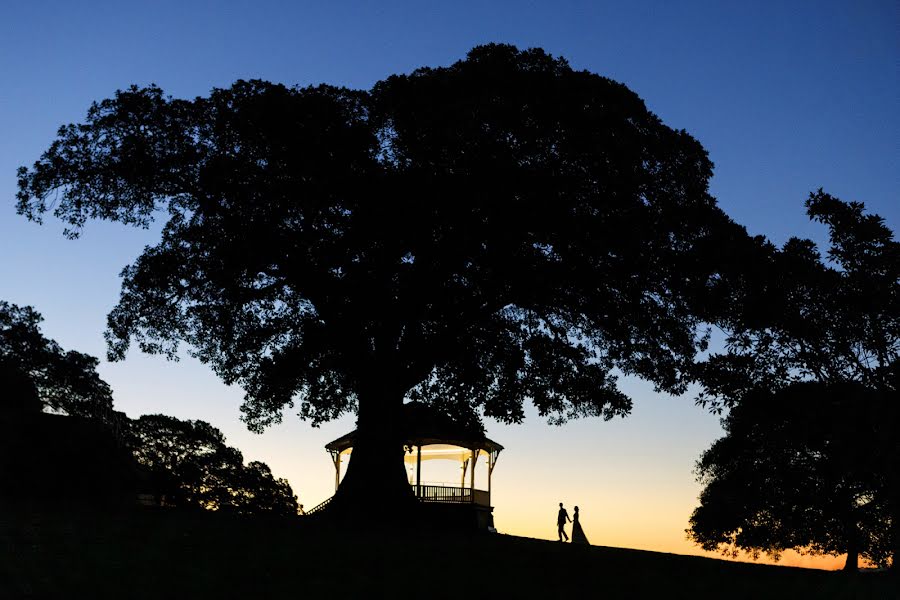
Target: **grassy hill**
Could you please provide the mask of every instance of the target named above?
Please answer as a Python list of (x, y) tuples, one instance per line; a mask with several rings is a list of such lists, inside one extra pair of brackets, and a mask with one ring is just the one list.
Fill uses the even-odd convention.
[(106, 514), (81, 510), (68, 512), (17, 507), (0, 508), (0, 598), (262, 598), (558, 598), (578, 596), (584, 598), (897, 598), (896, 581), (885, 574), (864, 574), (852, 578), (838, 572), (728, 562), (714, 559), (603, 547), (581, 547), (505, 535), (416, 532), (355, 532), (297, 520), (251, 519), (219, 514), (150, 510)]

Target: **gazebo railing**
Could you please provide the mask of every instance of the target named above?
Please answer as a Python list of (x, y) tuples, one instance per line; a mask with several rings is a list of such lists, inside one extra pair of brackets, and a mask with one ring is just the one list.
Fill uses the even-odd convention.
[[(489, 491), (446, 485), (421, 485), (418, 500), (425, 503), (466, 504), (474, 504), (478, 506), (490, 507), (490, 495)], [(333, 501), (333, 495), (314, 507), (304, 512), (305, 517), (321, 511)], [(416, 486), (412, 485), (413, 491), (416, 494)]]
[[(461, 487), (440, 485), (422, 485), (418, 487), (418, 499), (424, 503), (474, 504), (482, 506), (490, 506), (490, 495), (488, 491)], [(417, 486), (413, 485), (414, 492)]]
[(328, 498), (324, 501), (312, 508), (304, 512), (304, 516), (308, 516), (323, 510), (324, 508), (328, 506), (333, 499), (333, 496)]

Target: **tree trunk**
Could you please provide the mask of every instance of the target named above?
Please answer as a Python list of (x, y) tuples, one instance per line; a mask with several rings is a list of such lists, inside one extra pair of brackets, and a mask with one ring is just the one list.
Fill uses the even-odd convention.
[(894, 475), (894, 486), (890, 501), (891, 501), (890, 513), (891, 521), (891, 528), (889, 534), (891, 554), (891, 562), (890, 571), (896, 575), (900, 576), (900, 565), (898, 565), (898, 558), (900, 558), (900, 495), (897, 490), (896, 485), (896, 475)]
[(856, 573), (858, 570), (858, 557), (859, 555), (858, 550), (848, 547), (847, 558), (843, 570), (850, 573)]
[(845, 526), (845, 532), (847, 547), (847, 558), (843, 570), (849, 573), (857, 573), (859, 566), (859, 536), (858, 525), (855, 518), (849, 517)]
[(358, 403), (357, 434), (345, 475), (328, 509), (332, 515), (344, 521), (351, 521), (358, 525), (366, 525), (395, 527), (404, 521), (404, 516), (415, 509), (417, 503), (407, 478), (404, 462), (403, 433), (400, 429), (403, 396), (384, 385), (366, 387), (359, 395)]

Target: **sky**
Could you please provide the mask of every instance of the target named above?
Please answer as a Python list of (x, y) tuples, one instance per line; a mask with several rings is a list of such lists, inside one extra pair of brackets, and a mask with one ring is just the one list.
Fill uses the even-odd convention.
[[(818, 187), (845, 200), (861, 200), (896, 232), (900, 214), (897, 192), (900, 175), (900, 5), (892, 1), (664, 2), (291, 2), (255, 1), (53, 2), (5, 2), (0, 23), (0, 299), (34, 307), (44, 315), (43, 333), (64, 346), (103, 358), (105, 316), (118, 299), (120, 271), (158, 238), (158, 226), (145, 231), (114, 224), (91, 222), (77, 242), (63, 239), (62, 224), (50, 218), (41, 227), (15, 214), (16, 167), (33, 163), (52, 141), (59, 125), (81, 120), (90, 104), (130, 85), (156, 83), (172, 96), (190, 98), (250, 77), (301, 85), (326, 83), (364, 89), (391, 74), (453, 63), (478, 43), (497, 42), (533, 47), (567, 58), (574, 68), (590, 70), (628, 85), (670, 127), (687, 130), (705, 146), (716, 166), (710, 189), (731, 218), (780, 245), (793, 235), (824, 242), (825, 229), (806, 220), (802, 201)], [(505, 446), (494, 472), (492, 501), (498, 530), (507, 533), (555, 540), (556, 504), (579, 505), (586, 534), (594, 544), (704, 555), (684, 537), (700, 488), (691, 472), (698, 457), (722, 431), (717, 417), (694, 405), (691, 395), (675, 398), (657, 394), (644, 382), (628, 380), (622, 384), (636, 404), (626, 419), (578, 421), (552, 428), (531, 412), (523, 425), (505, 426), (487, 421), (488, 435)], [(260, 435), (249, 433), (238, 419), (242, 390), (222, 384), (207, 367), (188, 357), (174, 363), (133, 350), (123, 362), (101, 364), (100, 373), (114, 389), (116, 407), (133, 417), (154, 412), (211, 422), (250, 460), (262, 460), (290, 482), (308, 509), (333, 493), (333, 467), (323, 445), (354, 428), (350, 417), (314, 429), (288, 412), (283, 423)], [(834, 568), (835, 560), (788, 555), (781, 563)]]

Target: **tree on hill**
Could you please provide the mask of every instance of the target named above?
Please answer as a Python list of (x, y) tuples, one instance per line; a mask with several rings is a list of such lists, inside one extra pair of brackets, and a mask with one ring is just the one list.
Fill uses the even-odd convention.
[(285, 516), (296, 516), (299, 511), (298, 499), (287, 480), (283, 478), (275, 478), (267, 464), (260, 461), (252, 461), (237, 472), (236, 484), (232, 488), (231, 504), (236, 512), (243, 514), (273, 514)]
[(2, 380), (4, 404), (0, 409), (6, 412), (39, 412), (45, 409), (70, 415), (105, 421), (113, 419), (111, 390), (96, 371), (98, 359), (76, 351), (64, 351), (57, 342), (45, 337), (40, 330), (41, 315), (31, 307), (22, 307), (0, 300), (0, 382)]
[[(96, 372), (97, 358), (74, 351), (63, 351), (56, 342), (43, 336), (39, 328), (42, 317), (33, 309), (0, 301), (0, 381), (4, 413), (15, 418), (27, 413), (38, 414), (45, 410), (85, 418), (101, 424), (100, 428), (42, 421), (40, 426), (23, 428), (15, 421), (8, 422), (2, 434), (6, 455), (0, 463), (7, 484), (3, 494), (15, 492), (25, 498), (39, 488), (59, 493), (56, 485), (64, 481), (84, 495), (99, 494), (120, 479), (134, 476), (132, 461), (103, 426), (120, 425), (127, 420), (122, 413), (114, 413), (111, 390)], [(262, 514), (297, 515), (297, 501), (287, 481), (274, 478), (265, 463), (253, 462), (245, 466), (240, 451), (225, 445), (222, 433), (203, 421), (185, 421), (154, 414), (126, 424), (135, 458), (150, 471), (174, 504), (230, 509), (243, 514)], [(54, 464), (63, 460), (65, 451), (67, 473), (62, 473)], [(52, 473), (54, 482), (42, 483), (40, 473)], [(84, 456), (89, 456), (91, 464), (84, 464)]]
[(59, 503), (63, 497), (67, 503), (85, 503), (95, 506), (129, 504), (134, 498), (135, 468), (130, 453), (121, 447), (121, 425), (127, 420), (124, 415), (113, 410), (111, 390), (97, 373), (97, 358), (75, 351), (64, 351), (57, 342), (44, 336), (40, 329), (41, 316), (34, 308), (0, 301), (0, 483), (0, 499), (32, 504)]
[(810, 382), (794, 384), (775, 393), (761, 392), (748, 397), (731, 409), (723, 424), (727, 433), (703, 454), (696, 468), (703, 487), (699, 503), (690, 520), (689, 536), (705, 550), (746, 551), (755, 556), (762, 551), (776, 557), (788, 548), (820, 554), (847, 555), (846, 569), (856, 571), (859, 555), (882, 567), (891, 563), (891, 510), (887, 489), (889, 473), (886, 458), (897, 451), (898, 407), (894, 399), (856, 383), (828, 384)]
[(161, 494), (165, 494), (167, 505), (231, 511), (241, 514), (273, 514), (283, 516), (296, 516), (298, 512), (297, 498), (287, 480), (274, 478), (268, 466), (256, 461), (244, 465), (241, 451), (226, 445), (223, 434), (210, 424), (200, 420), (184, 421), (165, 415), (146, 415), (130, 422), (130, 443), (137, 461), (149, 471)]
[(123, 359), (132, 340), (144, 351), (174, 356), (183, 341), (227, 383), (239, 383), (246, 391), (242, 417), (255, 431), (281, 419), (283, 409), (299, 402), (299, 415), (315, 425), (355, 410), (359, 438), (333, 507), (381, 513), (412, 499), (402, 460), (402, 434), (396, 426), (404, 397), (421, 399), (460, 419), (479, 423), (482, 414), (506, 422), (521, 422), (526, 400), (553, 423), (584, 416), (612, 417), (629, 413), (632, 401), (617, 387), (615, 371), (643, 377), (668, 393), (684, 392), (695, 355), (707, 342), (700, 325), (718, 311), (724, 269), (749, 247), (745, 232), (726, 218), (707, 191), (712, 166), (703, 147), (687, 133), (667, 128), (626, 86), (571, 66), (540, 51), (488, 44), (453, 65), (391, 76), (366, 92), (328, 86), (290, 88), (261, 81), (242, 81), (193, 100), (171, 99), (157, 87), (131, 88), (91, 106), (85, 122), (66, 126), (37, 163), (19, 171), (19, 212), (37, 221), (49, 211), (69, 224), (66, 234), (75, 237), (90, 218), (143, 226), (167, 214), (161, 240), (125, 269), (120, 301), (109, 316), (110, 358)]
[[(733, 407), (725, 422), (727, 435), (703, 455), (697, 469), (706, 486), (692, 524), (692, 536), (707, 548), (719, 541), (746, 549), (775, 550), (809, 545), (818, 552), (848, 551), (847, 569), (854, 570), (859, 553), (881, 563), (896, 555), (900, 536), (900, 465), (898, 359), (900, 352), (900, 246), (880, 216), (867, 214), (862, 203), (845, 203), (819, 190), (806, 201), (809, 216), (829, 227), (830, 248), (824, 261), (812, 241), (792, 239), (772, 257), (770, 273), (756, 281), (758, 289), (740, 291), (742, 307), (730, 314), (727, 351), (712, 356), (697, 370), (706, 395), (700, 401), (714, 408)], [(745, 503), (737, 489), (753, 490), (754, 505)]]

